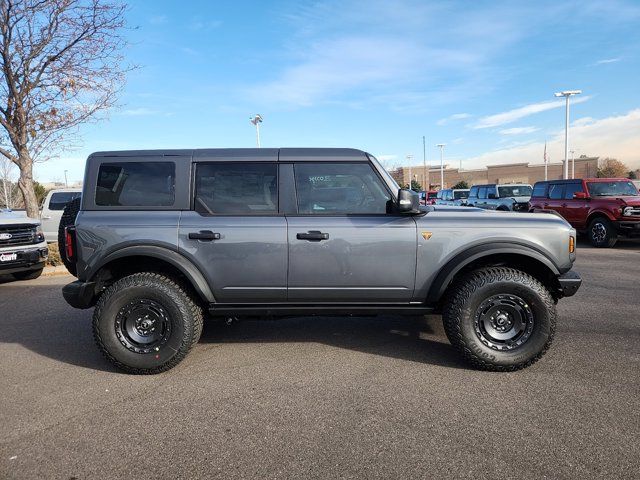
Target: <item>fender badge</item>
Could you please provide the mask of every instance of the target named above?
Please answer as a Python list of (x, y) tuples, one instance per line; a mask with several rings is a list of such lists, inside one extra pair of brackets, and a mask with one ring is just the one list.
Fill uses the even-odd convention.
[(432, 234), (432, 232), (426, 231), (422, 231), (421, 233), (422, 237), (426, 240), (429, 240), (431, 238)]

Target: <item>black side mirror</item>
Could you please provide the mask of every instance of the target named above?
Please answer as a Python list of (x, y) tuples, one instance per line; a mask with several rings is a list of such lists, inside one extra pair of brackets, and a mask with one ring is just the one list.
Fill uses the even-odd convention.
[(397, 211), (401, 213), (412, 214), (420, 213), (419, 204), (420, 206), (420, 199), (419, 194), (411, 190), (403, 189), (398, 190)]

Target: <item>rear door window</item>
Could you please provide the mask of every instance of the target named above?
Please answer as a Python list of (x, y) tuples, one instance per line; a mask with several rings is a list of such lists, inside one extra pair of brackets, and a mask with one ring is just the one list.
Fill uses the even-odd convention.
[(171, 162), (121, 162), (117, 163), (103, 163), (100, 167), (98, 173), (95, 202), (99, 206), (127, 206), (131, 207), (142, 206), (160, 207), (173, 205), (175, 200), (175, 164)]
[(474, 186), (470, 188), (469, 197), (477, 197), (478, 195), (478, 187)]
[(487, 197), (487, 192), (488, 188), (486, 187), (480, 187), (478, 191), (478, 198), (482, 199), (486, 199)]
[(49, 210), (58, 211), (64, 210), (65, 206), (71, 201), (81, 196), (81, 192), (57, 192), (53, 193), (50, 199), (48, 207)]
[(202, 215), (270, 215), (278, 213), (277, 167), (276, 163), (253, 163), (222, 162), (218, 163), (201, 163), (197, 165), (196, 172), (195, 199), (195, 210)]
[(549, 184), (548, 198), (554, 200), (558, 200), (563, 198), (564, 184), (558, 183), (556, 184)]

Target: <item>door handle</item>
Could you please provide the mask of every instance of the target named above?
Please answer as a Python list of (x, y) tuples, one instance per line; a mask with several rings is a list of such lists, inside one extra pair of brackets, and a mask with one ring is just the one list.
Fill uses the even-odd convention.
[(329, 240), (329, 233), (323, 233), (319, 231), (310, 231), (307, 233), (297, 233), (296, 238), (302, 240), (316, 241)]
[(48, 220), (51, 219), (51, 216), (42, 216), (43, 221), (44, 220)]
[(544, 207), (548, 207), (549, 204), (548, 203), (544, 203)]
[(219, 240), (221, 237), (220, 233), (215, 233), (211, 231), (207, 230), (202, 230), (198, 232), (191, 232), (187, 235), (189, 239), (206, 241)]
[(569, 205), (567, 203), (563, 203), (562, 205), (561, 203), (561, 207), (565, 208)]

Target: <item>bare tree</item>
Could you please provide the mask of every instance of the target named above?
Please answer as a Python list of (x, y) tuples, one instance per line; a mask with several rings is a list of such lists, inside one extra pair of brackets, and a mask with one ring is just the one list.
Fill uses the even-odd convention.
[(608, 157), (601, 161), (597, 173), (598, 177), (608, 178), (612, 178), (627, 177), (629, 170), (627, 166), (622, 162), (614, 158)]
[(2, 182), (2, 191), (3, 203), (5, 207), (10, 209), (13, 208), (14, 173), (15, 165), (11, 161), (4, 157), (0, 157), (0, 179)]
[(28, 215), (37, 218), (38, 209), (33, 180), (33, 165), (35, 161), (45, 161), (70, 145), (81, 124), (98, 119), (114, 104), (129, 67), (122, 65), (123, 58), (121, 53), (126, 43), (122, 35), (125, 6), (103, 0), (0, 0), (0, 66), (2, 77), (0, 84), (0, 154), (16, 164), (20, 172), (18, 183)]

